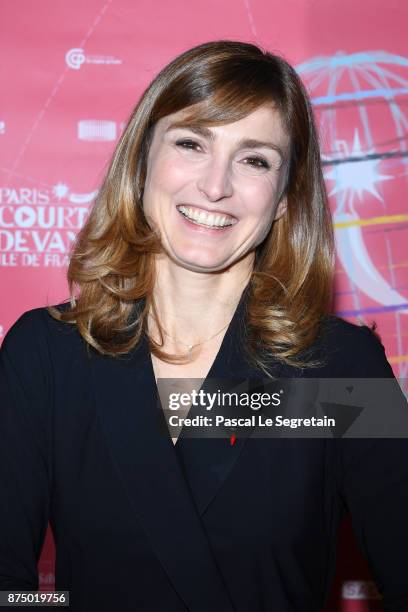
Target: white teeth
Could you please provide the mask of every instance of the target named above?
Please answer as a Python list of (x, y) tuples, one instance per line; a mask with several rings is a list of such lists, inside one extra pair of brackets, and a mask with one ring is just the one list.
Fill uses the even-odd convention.
[(185, 206), (177, 206), (178, 210), (185, 216), (190, 219), (200, 224), (211, 227), (223, 227), (235, 224), (237, 222), (234, 219), (225, 215), (219, 215), (212, 213), (208, 213), (204, 211), (189, 207)]

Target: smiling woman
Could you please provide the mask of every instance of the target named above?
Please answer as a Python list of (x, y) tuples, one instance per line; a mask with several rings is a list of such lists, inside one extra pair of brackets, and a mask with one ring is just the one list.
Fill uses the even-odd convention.
[[(309, 414), (310, 398), (302, 392), (301, 403), (306, 412), (307, 440), (296, 437), (295, 419), (278, 423), (279, 436), (267, 437), (273, 421), (261, 412), (247, 423), (249, 434), (238, 431), (239, 418), (205, 414), (184, 393), (213, 391), (212, 382), (226, 381), (228, 399), (234, 379), (263, 391), (264, 378), (276, 388), (275, 400), (286, 396), (284, 378), (394, 378), (380, 341), (368, 327), (358, 327), (330, 314), (334, 257), (333, 230), (321, 168), (319, 148), (310, 102), (296, 71), (282, 58), (245, 42), (212, 41), (184, 52), (163, 69), (145, 91), (130, 117), (90, 216), (77, 237), (69, 265), (70, 298), (66, 303), (27, 311), (8, 331), (0, 353), (0, 500), (0, 553), (0, 590), (37, 590), (37, 564), (49, 520), (56, 545), (55, 589), (70, 591), (70, 612), (210, 612), (316, 612), (323, 609), (334, 573), (337, 532), (342, 514), (349, 510), (360, 546), (369, 561), (388, 610), (406, 610), (408, 598), (405, 562), (408, 545), (408, 448), (406, 439), (336, 439)], [(170, 434), (161, 403), (164, 381), (183, 401)], [(205, 430), (216, 419), (222, 436), (189, 438), (186, 424), (202, 423)]]
[[(247, 288), (248, 314), (244, 351), (248, 359), (270, 377), (268, 361), (272, 356), (289, 365), (315, 367), (320, 363), (307, 354), (330, 307), (333, 276), (334, 250), (332, 223), (321, 171), (319, 148), (310, 102), (296, 71), (282, 58), (245, 43), (222, 40), (201, 45), (180, 55), (162, 70), (147, 89), (132, 114), (112, 160), (111, 166), (88, 222), (78, 236), (68, 273), (71, 290), (71, 308), (64, 311), (50, 308), (50, 314), (64, 321), (74, 323), (86, 342), (100, 352), (110, 355), (125, 354), (136, 346), (147, 328), (156, 373), (165, 376), (203, 376), (207, 373), (242, 294)], [(173, 363), (186, 368), (170, 368)]]
[[(262, 107), (252, 112), (241, 120), (209, 129), (199, 137), (192, 141), (192, 127), (166, 127), (176, 120), (182, 121), (184, 110), (159, 121), (155, 129), (148, 157), (148, 168), (143, 197), (145, 215), (152, 227), (159, 231), (163, 248), (172, 260), (191, 270), (214, 272), (236, 264), (233, 272), (246, 269), (248, 279), (253, 267), (255, 250), (268, 235), (273, 221), (280, 217), (286, 210), (286, 198), (279, 198), (284, 170), (279, 150), (288, 150), (289, 143), (278, 114), (272, 107)], [(266, 134), (270, 135), (272, 145), (263, 143), (261, 139)], [(252, 140), (246, 139), (248, 134), (254, 135)]]

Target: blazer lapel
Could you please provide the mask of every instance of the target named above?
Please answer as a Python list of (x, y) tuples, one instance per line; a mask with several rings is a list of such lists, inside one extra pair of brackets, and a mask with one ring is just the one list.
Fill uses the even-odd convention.
[[(247, 432), (244, 438), (238, 431), (233, 445), (229, 437), (221, 438), (185, 438), (183, 427), (175, 447), (183, 467), (184, 473), (187, 481), (199, 515), (203, 514), (225, 481), (240, 455), (251, 433)], [(245, 359), (240, 339), (243, 335), (246, 309), (248, 301), (248, 286), (243, 293), (215, 360), (201, 388), (205, 390), (211, 378), (234, 379), (261, 379), (266, 377), (263, 373), (249, 364)], [(192, 417), (203, 413), (201, 407), (192, 407), (188, 416)], [(272, 364), (274, 376), (279, 376), (281, 368), (277, 361)], [(231, 429), (230, 434), (235, 433)]]
[(91, 366), (97, 409), (112, 457), (137, 517), (150, 539), (153, 549), (182, 600), (191, 612), (207, 612), (212, 609), (221, 612), (233, 612), (233, 607), (213, 556), (201, 522), (195, 507), (168, 431), (160, 435), (158, 427), (167, 427), (158, 399), (157, 389), (147, 340), (143, 339), (135, 351), (120, 360), (92, 353)]
[[(143, 338), (135, 350), (123, 357), (114, 359), (93, 352), (90, 362), (97, 409), (112, 457), (138, 520), (150, 538), (152, 547), (179, 595), (191, 612), (207, 612), (212, 609), (222, 612), (233, 612), (233, 606), (214, 558), (200, 517), (216, 495), (243, 450), (247, 439), (239, 436), (231, 446), (229, 438), (185, 438), (182, 431), (175, 447), (172, 442), (160, 403), (147, 339)], [(248, 292), (248, 287), (243, 293), (215, 360), (203, 385), (211, 378), (264, 378), (263, 374), (247, 363), (238, 341), (239, 335), (244, 324)], [(277, 363), (275, 375), (280, 375)]]

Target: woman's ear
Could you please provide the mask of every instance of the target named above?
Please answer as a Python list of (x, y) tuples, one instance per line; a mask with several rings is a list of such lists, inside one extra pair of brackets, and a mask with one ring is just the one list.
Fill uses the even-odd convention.
[(276, 208), (274, 219), (275, 221), (281, 217), (286, 211), (287, 207), (287, 200), (286, 195), (285, 197), (281, 199), (277, 207)]

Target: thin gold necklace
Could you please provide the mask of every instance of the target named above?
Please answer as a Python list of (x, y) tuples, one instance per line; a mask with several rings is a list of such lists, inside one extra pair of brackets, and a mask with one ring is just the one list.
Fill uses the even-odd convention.
[(201, 345), (206, 343), (217, 336), (218, 335), (230, 324), (230, 320), (226, 325), (222, 327), (219, 331), (205, 340), (194, 344), (188, 344), (182, 341), (175, 338), (166, 332), (162, 326), (162, 329), (164, 334), (175, 342), (179, 343), (187, 347), (188, 351), (188, 356), (190, 357), (194, 348)]

